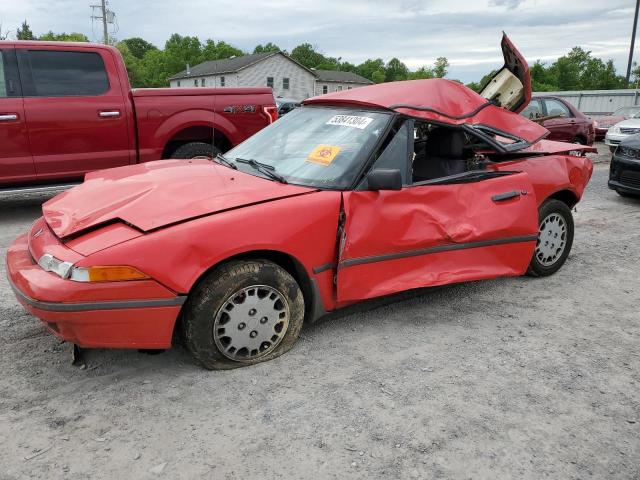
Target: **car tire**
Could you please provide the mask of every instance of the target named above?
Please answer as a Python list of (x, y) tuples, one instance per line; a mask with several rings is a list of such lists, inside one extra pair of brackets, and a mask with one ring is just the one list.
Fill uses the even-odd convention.
[(585, 140), (581, 137), (575, 137), (572, 139), (572, 143), (576, 144), (585, 145), (587, 145), (586, 144)]
[(186, 347), (193, 357), (207, 369), (231, 369), (258, 363), (276, 358), (291, 349), (298, 338), (304, 319), (304, 300), (300, 287), (290, 274), (275, 263), (265, 260), (232, 261), (213, 270), (191, 292), (183, 310), (182, 323), (182, 338)]
[(538, 277), (551, 275), (559, 270), (565, 262), (570, 252), (574, 236), (574, 222), (570, 208), (563, 202), (553, 199), (547, 199), (540, 207), (538, 212), (539, 222), (539, 234), (536, 247), (527, 272), (528, 275)]
[(613, 146), (609, 146), (609, 149), (611, 153), (615, 153), (617, 147)]
[(221, 153), (218, 148), (205, 142), (191, 142), (182, 145), (173, 152), (170, 157), (172, 159), (191, 159), (202, 158), (213, 159), (217, 154)]

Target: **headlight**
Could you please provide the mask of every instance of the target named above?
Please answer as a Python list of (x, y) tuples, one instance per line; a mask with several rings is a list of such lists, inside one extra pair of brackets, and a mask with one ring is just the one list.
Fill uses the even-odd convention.
[(613, 133), (620, 134), (621, 132), (621, 130), (619, 126), (615, 126), (613, 129)]
[(133, 267), (127, 266), (103, 266), (81, 267), (74, 266), (72, 263), (60, 260), (49, 254), (43, 254), (38, 261), (38, 264), (43, 270), (54, 273), (64, 279), (81, 282), (94, 282), (117, 281), (138, 280), (151, 278)]

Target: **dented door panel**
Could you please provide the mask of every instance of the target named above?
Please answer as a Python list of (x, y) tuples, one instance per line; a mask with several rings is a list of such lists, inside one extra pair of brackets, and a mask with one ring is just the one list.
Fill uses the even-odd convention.
[(345, 220), (343, 246), (340, 252), (337, 282), (337, 298), (339, 302), (370, 298), (413, 288), (503, 276), (524, 274), (529, 263), (536, 243), (538, 227), (536, 198), (527, 174), (520, 173), (469, 183), (415, 186), (396, 191), (364, 192), (344, 192)]

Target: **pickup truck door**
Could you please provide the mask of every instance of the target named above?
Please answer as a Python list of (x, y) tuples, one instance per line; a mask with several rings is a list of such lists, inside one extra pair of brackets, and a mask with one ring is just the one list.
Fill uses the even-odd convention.
[(29, 132), (29, 138), (38, 180), (80, 178), (89, 171), (126, 165), (133, 162), (131, 144), (125, 107), (126, 98), (123, 92), (114, 55), (109, 50), (66, 46), (62, 49), (51, 46), (18, 46), (16, 49), (25, 98), (24, 103)]
[(0, 184), (10, 185), (35, 179), (35, 170), (32, 156), (29, 147), (28, 134), (25, 117), (23, 101), (14, 47), (0, 48)]
[(337, 278), (337, 301), (342, 302), (366, 299), (415, 288), (505, 276), (521, 275), (525, 272), (535, 249), (538, 231), (538, 220), (536, 200), (531, 181), (526, 173), (509, 173), (495, 177), (489, 172), (469, 172), (469, 176), (454, 180), (442, 180), (455, 183), (428, 184), (407, 186), (398, 191), (350, 191), (343, 194), (345, 220), (342, 228)]

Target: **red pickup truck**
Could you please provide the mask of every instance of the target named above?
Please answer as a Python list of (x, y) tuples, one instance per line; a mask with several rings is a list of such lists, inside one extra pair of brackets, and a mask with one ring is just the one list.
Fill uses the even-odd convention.
[(277, 119), (277, 108), (270, 88), (231, 88), (131, 89), (123, 59), (116, 48), (95, 44), (29, 41), (19, 42), (1, 41), (0, 46), (0, 190), (36, 185), (69, 183), (80, 180), (89, 171), (167, 158), (190, 158), (214, 155), (217, 151), (226, 151)]

